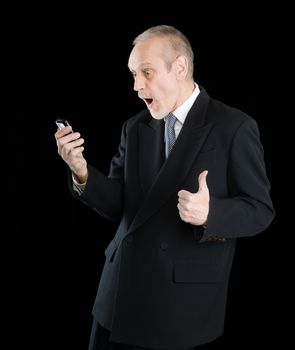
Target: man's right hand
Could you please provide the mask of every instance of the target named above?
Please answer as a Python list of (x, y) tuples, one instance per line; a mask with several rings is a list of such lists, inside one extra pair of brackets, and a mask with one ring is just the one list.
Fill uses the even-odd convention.
[(84, 147), (83, 148), (84, 139), (80, 137), (80, 133), (76, 132), (71, 132), (73, 127), (69, 126), (56, 130), (55, 137), (59, 154), (69, 167), (81, 183), (86, 183), (88, 176), (87, 163), (83, 155)]

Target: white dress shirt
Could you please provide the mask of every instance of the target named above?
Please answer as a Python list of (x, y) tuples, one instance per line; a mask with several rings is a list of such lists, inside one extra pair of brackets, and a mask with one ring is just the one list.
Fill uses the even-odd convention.
[(174, 111), (173, 112), (174, 116), (178, 119), (177, 120), (174, 126), (175, 130), (175, 135), (177, 139), (185, 120), (188, 113), (196, 99), (200, 92), (200, 90), (197, 84), (195, 82), (195, 88), (191, 96), (181, 105)]

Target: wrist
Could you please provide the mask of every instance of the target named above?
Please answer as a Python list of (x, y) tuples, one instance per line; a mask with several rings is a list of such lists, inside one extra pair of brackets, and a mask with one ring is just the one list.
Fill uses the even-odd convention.
[(73, 172), (73, 174), (75, 178), (78, 183), (83, 184), (87, 182), (88, 176), (88, 172), (86, 168), (86, 171), (82, 172), (76, 173)]

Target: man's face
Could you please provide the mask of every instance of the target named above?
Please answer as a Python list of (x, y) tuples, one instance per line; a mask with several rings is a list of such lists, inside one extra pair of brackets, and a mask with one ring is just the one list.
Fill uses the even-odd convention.
[(158, 38), (154, 38), (138, 43), (133, 49), (129, 58), (128, 66), (134, 78), (134, 90), (138, 92), (138, 96), (144, 101), (152, 116), (157, 119), (161, 119), (171, 111), (176, 109), (180, 93), (179, 80), (178, 82), (173, 63), (169, 72), (164, 60), (165, 57), (174, 57), (167, 51), (171, 48), (167, 43), (166, 39)]

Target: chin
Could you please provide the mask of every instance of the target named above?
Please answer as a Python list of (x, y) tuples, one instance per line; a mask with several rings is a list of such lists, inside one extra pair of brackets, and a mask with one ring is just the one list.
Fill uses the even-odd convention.
[(164, 118), (166, 114), (162, 115), (161, 114), (150, 111), (151, 115), (154, 119), (160, 120)]

